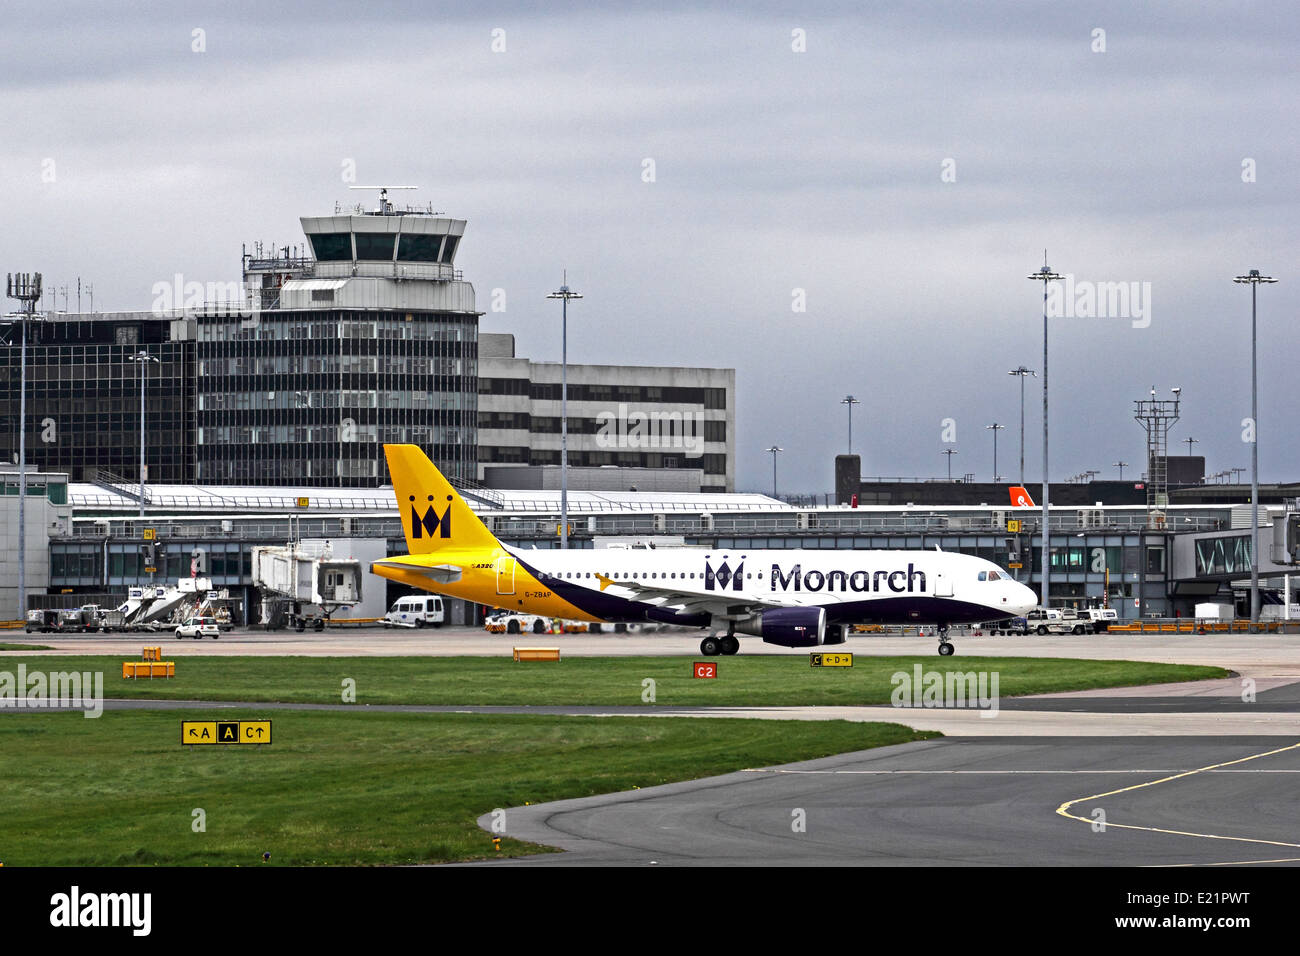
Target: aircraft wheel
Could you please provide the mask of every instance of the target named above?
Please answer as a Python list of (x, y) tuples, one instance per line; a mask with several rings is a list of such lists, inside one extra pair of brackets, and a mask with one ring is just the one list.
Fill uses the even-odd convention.
[(720, 641), (721, 646), (720, 649), (723, 655), (734, 655), (739, 652), (740, 646), (739, 640), (733, 636), (727, 636)]
[(950, 656), (954, 654), (955, 648), (953, 644), (945, 641), (945, 642), (939, 644), (938, 653), (942, 656)]
[(704, 638), (701, 642), (700, 647), (701, 653), (705, 656), (715, 656), (719, 654), (720, 650), (719, 641), (715, 638), (711, 636)]

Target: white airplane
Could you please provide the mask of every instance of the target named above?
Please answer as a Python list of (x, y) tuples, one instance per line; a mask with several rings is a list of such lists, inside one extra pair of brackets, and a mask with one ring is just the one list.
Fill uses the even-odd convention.
[(1036, 594), (993, 563), (979, 557), (939, 551), (873, 550), (628, 549), (526, 550), (503, 545), (483, 524), (417, 445), (384, 445), (410, 553), (372, 563), (372, 573), (418, 588), (508, 610), (585, 621), (654, 622), (715, 629), (720, 633), (703, 638), (700, 647), (702, 655), (734, 654), (740, 649), (737, 634), (757, 636), (776, 646), (803, 647), (844, 643), (846, 627), (858, 623), (937, 625), (941, 656), (955, 652), (946, 635), (950, 625), (993, 621), (1021, 616), (1037, 605)]

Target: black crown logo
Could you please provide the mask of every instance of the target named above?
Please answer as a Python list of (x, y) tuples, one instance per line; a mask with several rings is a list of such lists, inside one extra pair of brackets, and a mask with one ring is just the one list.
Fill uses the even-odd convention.
[[(421, 518), (414, 504), (415, 496), (411, 495), (407, 497), (411, 504), (411, 537), (416, 540), (424, 536), (446, 538), (451, 538), (451, 508), (452, 496), (448, 495), (446, 499), (448, 503), (445, 512), (440, 516), (431, 503)], [(427, 500), (432, 503), (434, 496), (428, 495)]]
[(743, 570), (743, 561), (732, 571), (725, 559), (721, 565), (715, 570), (706, 558), (704, 579), (706, 590), (727, 590), (729, 583), (734, 591), (742, 590)]

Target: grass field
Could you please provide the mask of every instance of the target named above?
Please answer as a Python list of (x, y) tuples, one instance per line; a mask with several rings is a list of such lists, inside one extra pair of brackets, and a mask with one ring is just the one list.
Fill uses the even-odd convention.
[(177, 660), (174, 680), (130, 680), (121, 678), (121, 657), (7, 657), (4, 667), (12, 672), (20, 662), (31, 671), (103, 671), (106, 697), (275, 702), (341, 703), (345, 680), (354, 681), (357, 704), (502, 705), (637, 705), (648, 703), (646, 679), (653, 680), (653, 704), (690, 706), (770, 706), (887, 704), (894, 687), (890, 677), (900, 671), (910, 675), (918, 662), (926, 672), (998, 672), (1000, 696), (1004, 696), (1226, 677), (1229, 673), (1219, 668), (1142, 662), (1000, 657), (940, 658), (936, 656), (874, 657), (856, 655), (852, 668), (812, 668), (802, 656), (763, 656), (716, 658), (719, 677), (713, 680), (694, 679), (690, 657), (571, 658), (558, 663), (516, 663), (508, 658), (348, 657), (185, 657)]
[[(184, 748), (179, 744), (181, 718), (212, 719), (212, 712), (115, 712), (90, 721), (77, 714), (29, 714), (0, 717), (0, 862), (9, 865), (263, 865), (261, 854), (271, 852), (271, 865), (414, 863), (465, 860), (495, 855), (489, 835), (474, 820), (496, 808), (617, 791), (939, 736), (891, 724), (777, 721), (309, 712), (275, 712), (273, 746), (265, 748)], [(508, 814), (502, 856), (545, 850), (510, 839)], [(194, 809), (204, 810), (206, 832), (194, 833)]]
[(21, 644), (0, 642), (0, 651), (29, 651), (52, 650), (53, 648), (47, 645), (31, 644)]

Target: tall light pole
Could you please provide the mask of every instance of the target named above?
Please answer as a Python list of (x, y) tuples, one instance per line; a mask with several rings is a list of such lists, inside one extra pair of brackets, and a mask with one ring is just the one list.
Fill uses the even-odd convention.
[(951, 456), (957, 453), (955, 449), (945, 449), (942, 453), (947, 457), (947, 475), (948, 481), (951, 481)]
[(1123, 479), (1123, 468), (1129, 465), (1129, 463), (1121, 461), (1116, 462), (1111, 464), (1119, 469), (1119, 480), (1122, 481)]
[(1025, 414), (1025, 377), (1029, 375), (1037, 376), (1037, 372), (1022, 365), (1008, 372), (1012, 375), (1020, 378), (1020, 473), (1019, 477), (1020, 485), (1024, 486)]
[(776, 499), (777, 491), (777, 468), (776, 455), (785, 449), (774, 445), (765, 450), (772, 454), (773, 462), (773, 488), (772, 497)]
[(7, 297), (19, 300), (21, 304), (20, 337), (20, 410), (18, 426), (19, 433), (18, 572), (18, 590), (17, 594), (19, 615), (21, 619), (26, 620), (25, 565), (25, 502), (27, 494), (25, 446), (27, 323), (34, 313), (36, 303), (42, 296), (42, 277), (41, 273), (7, 275)]
[(1192, 437), (1187, 438), (1181, 441), (1189, 445), (1189, 449), (1188, 456), (1190, 457), (1193, 451), (1192, 447), (1194, 443), (1199, 443), (1200, 440)]
[(848, 454), (852, 456), (852, 409), (854, 405), (862, 403), (850, 394), (839, 402), (848, 406)]
[(1261, 283), (1276, 283), (1276, 279), (1261, 275), (1259, 270), (1253, 269), (1246, 275), (1234, 277), (1234, 283), (1247, 283), (1251, 285), (1252, 293), (1251, 381), (1252, 402), (1251, 423), (1252, 432), (1251, 453), (1252, 493), (1252, 517), (1251, 630), (1257, 632), (1260, 609), (1258, 545), (1259, 540), (1258, 529), (1258, 417), (1257, 394), (1257, 322), (1256, 299), (1257, 286)]
[(1041, 543), (1041, 586), (1042, 590), (1041, 601), (1043, 607), (1050, 607), (1050, 565), (1049, 500), (1050, 494), (1048, 440), (1049, 430), (1048, 399), (1048, 284), (1052, 281), (1059, 281), (1064, 277), (1051, 271), (1046, 261), (1046, 250), (1044, 264), (1039, 271), (1026, 277), (1033, 281), (1041, 281), (1043, 285), (1043, 422), (1042, 526)]
[(986, 430), (993, 430), (993, 481), (997, 482), (1001, 480), (997, 466), (997, 435), (998, 431), (1003, 429), (1007, 426), (998, 423), (994, 423), (986, 426)]
[(570, 299), (582, 299), (582, 295), (569, 289), (567, 283), (567, 270), (563, 271), (563, 285), (558, 291), (548, 294), (547, 299), (562, 299), (562, 363), (561, 430), (561, 549), (567, 549), (568, 543), (567, 499), (567, 304)]
[(138, 363), (140, 382), (140, 462), (139, 485), (139, 517), (143, 522), (145, 495), (144, 487), (145, 481), (145, 449), (146, 445), (145, 424), (145, 386), (149, 361), (160, 365), (160, 360), (143, 349), (132, 356), (132, 361)]

